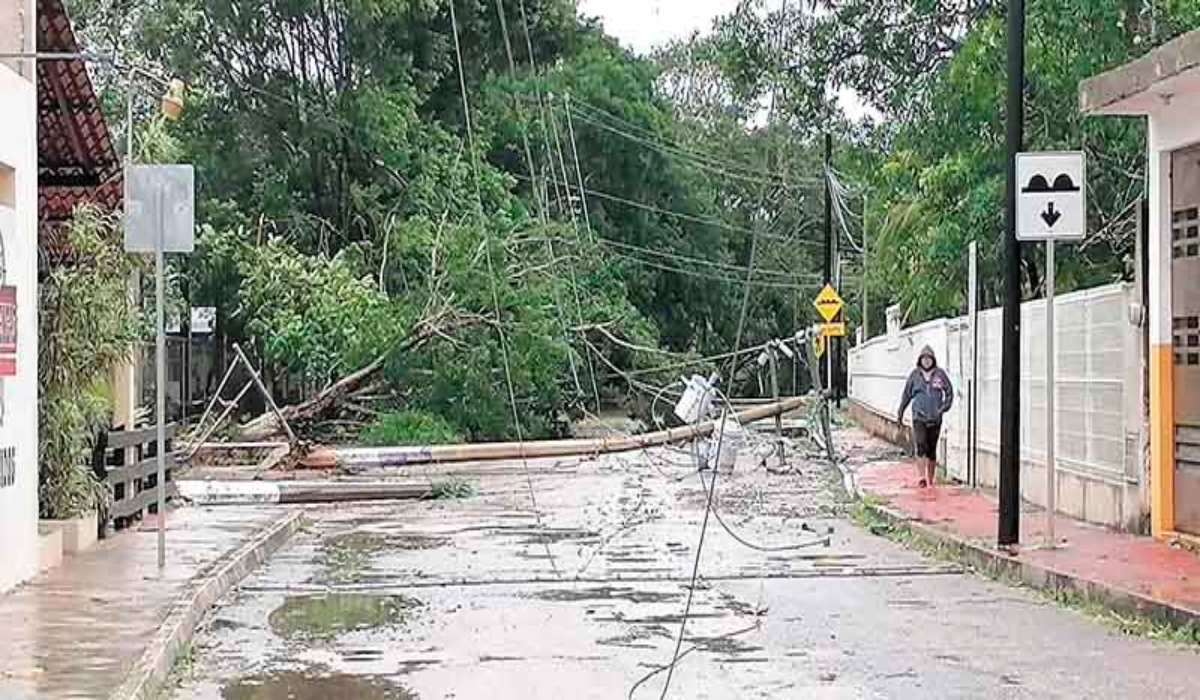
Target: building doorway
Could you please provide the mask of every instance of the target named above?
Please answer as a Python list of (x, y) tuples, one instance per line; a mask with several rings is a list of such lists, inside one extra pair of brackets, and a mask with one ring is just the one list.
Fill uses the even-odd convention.
[(1174, 504), (1176, 529), (1187, 534), (1200, 535), (1200, 144), (1173, 152), (1171, 158), (1172, 303), (1174, 434)]

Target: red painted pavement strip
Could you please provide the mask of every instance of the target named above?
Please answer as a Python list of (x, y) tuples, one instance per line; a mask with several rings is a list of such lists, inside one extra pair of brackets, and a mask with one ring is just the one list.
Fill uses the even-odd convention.
[[(1200, 555), (1148, 537), (1120, 533), (1059, 515), (1055, 523), (1056, 534), (1066, 545), (1056, 550), (1026, 549), (1020, 555), (1020, 560), (1038, 564), (1071, 576), (1146, 595), (1166, 603), (1200, 611)], [(989, 493), (956, 486), (939, 486), (933, 489), (918, 489), (914, 466), (908, 463), (889, 461), (863, 465), (856, 473), (857, 483), (865, 492), (886, 499), (890, 507), (917, 521), (943, 529), (953, 535), (991, 547), (996, 534), (997, 505)], [(1022, 516), (1022, 541), (1029, 545), (1041, 543), (1045, 520), (1043, 509), (1025, 505)]]

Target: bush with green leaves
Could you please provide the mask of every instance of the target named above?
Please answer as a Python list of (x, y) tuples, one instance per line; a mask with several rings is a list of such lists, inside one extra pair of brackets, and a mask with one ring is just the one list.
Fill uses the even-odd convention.
[(222, 284), (227, 295), (236, 294), (236, 306), (230, 311), (250, 338), (258, 340), (266, 362), (323, 385), (372, 361), (402, 334), (408, 315), (389, 300), (366, 275), (361, 274), (345, 255), (303, 254), (281, 238), (272, 238), (257, 246), (243, 229), (219, 232), (209, 229), (202, 234), (194, 272), (200, 286), (214, 279)]
[(359, 443), (368, 446), (393, 446), (447, 444), (462, 442), (461, 437), (447, 421), (438, 415), (416, 410), (403, 410), (383, 413), (378, 416), (362, 430), (359, 436)]
[(69, 259), (52, 264), (39, 286), (39, 339), (38, 376), (40, 511), (43, 518), (61, 519), (79, 516), (100, 507), (108, 494), (90, 470), (90, 450), (97, 431), (108, 428), (111, 403), (106, 380), (112, 367), (126, 360), (140, 333), (141, 319), (128, 298), (128, 280), (140, 263), (124, 252), (117, 218), (86, 206), (77, 208), (65, 234)]

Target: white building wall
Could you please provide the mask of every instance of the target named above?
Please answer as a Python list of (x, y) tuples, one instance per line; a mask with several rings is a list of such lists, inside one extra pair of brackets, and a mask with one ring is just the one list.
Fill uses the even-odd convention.
[[(35, 35), (35, 23), (36, 19), (35, 0), (1, 0), (0, 5), (0, 53), (12, 53), (31, 52), (36, 50)], [(31, 79), (35, 71), (35, 66), (32, 61), (21, 59), (6, 59), (0, 62), (7, 65), (20, 75)]]
[[(1056, 297), (1056, 398), (1057, 468), (1064, 476), (1059, 479), (1059, 501), (1068, 514), (1113, 525), (1128, 526), (1141, 516), (1137, 491), (1143, 475), (1140, 439), (1142, 409), (1140, 331), (1129, 319), (1133, 291), (1128, 285), (1115, 284)], [(942, 454), (949, 475), (960, 480), (967, 479), (967, 380), (970, 375), (971, 341), (966, 317), (934, 321), (874, 339), (849, 351), (850, 398), (881, 416), (894, 419), (904, 382), (923, 344), (932, 346), (955, 388), (956, 404), (944, 420)], [(1045, 477), (1033, 474), (1045, 460), (1045, 301), (1022, 304), (1021, 401), (1022, 490), (1025, 497), (1034, 503), (1044, 503)], [(979, 485), (994, 486), (999, 448), (1001, 364), (1001, 308), (980, 312), (978, 332), (978, 445), (981, 462)], [(1077, 487), (1077, 479), (1107, 485), (1106, 493), (1093, 489), (1089, 506), (1086, 494), (1063, 493)]]
[[(0, 535), (3, 539), (3, 554), (0, 558), (0, 592), (36, 574), (37, 567), (38, 471), (36, 276), (37, 214), (36, 98), (35, 85), (6, 66), (0, 65), (0, 160), (0, 236), (3, 244), (5, 276), (0, 285), (17, 287), (17, 333), (16, 376), (0, 377), (0, 399), (3, 403), (3, 417), (0, 421), (0, 454), (9, 448), (16, 448), (9, 479), (0, 479)], [(0, 473), (9, 468), (0, 459)]]

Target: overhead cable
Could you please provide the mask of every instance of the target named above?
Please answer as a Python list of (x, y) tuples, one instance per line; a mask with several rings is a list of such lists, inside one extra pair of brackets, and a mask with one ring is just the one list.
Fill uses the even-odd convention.
[(795, 178), (769, 172), (757, 166), (692, 149), (669, 141), (662, 136), (654, 132), (584, 100), (578, 100), (573, 106), (577, 115), (582, 108), (592, 114), (580, 114), (581, 118), (589, 115), (594, 119), (605, 119), (619, 124), (645, 139), (653, 141), (662, 148), (724, 170), (759, 178), (774, 179), (777, 184), (786, 187), (791, 183), (821, 186), (823, 183), (819, 177)]
[[(669, 259), (679, 262), (700, 264), (726, 271), (737, 272), (744, 272), (748, 269), (741, 266), (644, 247), (620, 242), (613, 239), (600, 237), (597, 241), (599, 245), (619, 248), (628, 251), (640, 252), (651, 256)], [(788, 280), (794, 280), (802, 278), (818, 278), (823, 277), (818, 273), (800, 274), (769, 268), (761, 268), (755, 271), (762, 274), (783, 277)]]
[(789, 190), (811, 190), (815, 185), (811, 183), (792, 183), (760, 176), (741, 173), (702, 161), (687, 153), (679, 151), (654, 140), (640, 137), (608, 124), (603, 123), (577, 111), (574, 114), (582, 121), (591, 125), (647, 147), (670, 157), (681, 158), (697, 168), (708, 171), (723, 177), (736, 179), (755, 184), (768, 185)]
[(610, 250), (610, 254), (618, 258), (662, 271), (727, 283), (735, 285), (747, 284), (751, 287), (797, 290), (805, 290), (818, 289), (821, 283), (803, 284), (797, 284), (768, 280), (757, 279), (745, 280), (734, 277), (695, 270), (690, 270), (653, 261)]
[[(505, 382), (521, 455), (521, 460), (527, 488), (538, 529), (545, 530), (524, 447), (524, 436), (517, 403), (508, 351), (507, 337), (504, 332), (490, 241), (485, 238), (483, 247), (486, 260), (492, 300), (497, 321), (496, 325), (501, 352)], [(458, 27), (454, 3), (450, 3), (450, 15), (452, 26), (461, 97), (464, 113), (464, 123), (467, 134), (469, 159), (471, 166), (474, 185), (477, 213), (482, 221), (484, 214), (478, 160), (475, 155), (474, 137)], [(546, 538), (542, 538), (546, 553), (555, 576), (561, 578), (557, 562)], [(485, 236), (489, 236), (490, 227), (484, 226)]]
[[(756, 233), (752, 228), (726, 223), (717, 219), (689, 214), (666, 209), (602, 191), (591, 189), (583, 189), (584, 194), (662, 215), (730, 231), (752, 234)], [(823, 246), (822, 242), (813, 240), (797, 238), (764, 232), (757, 232), (760, 237), (789, 243), (819, 247)], [(532, 178), (516, 173), (508, 173), (516, 179), (529, 182)], [(555, 180), (551, 180), (556, 184), (562, 184)]]

